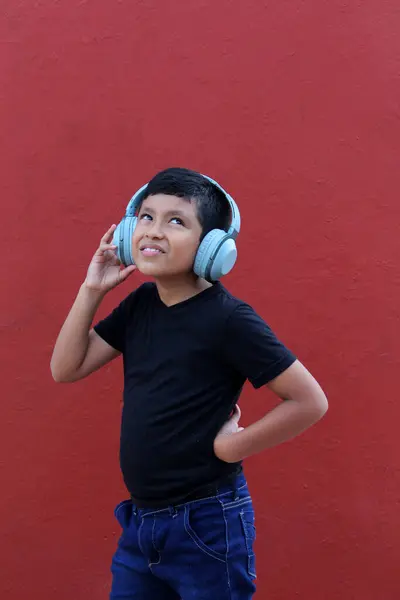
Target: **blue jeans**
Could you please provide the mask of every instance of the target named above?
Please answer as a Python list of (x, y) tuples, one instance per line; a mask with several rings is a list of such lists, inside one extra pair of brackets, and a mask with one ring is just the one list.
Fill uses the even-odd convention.
[(193, 501), (163, 509), (139, 509), (128, 499), (116, 506), (115, 515), (123, 530), (112, 564), (113, 579), (110, 600), (251, 600), (255, 591), (255, 559), (253, 548), (255, 534), (253, 506), (244, 475), (240, 474), (234, 483), (220, 487), (216, 496)]

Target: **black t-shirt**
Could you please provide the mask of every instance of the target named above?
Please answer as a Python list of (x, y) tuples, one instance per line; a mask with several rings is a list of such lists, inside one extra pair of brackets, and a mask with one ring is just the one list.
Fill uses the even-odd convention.
[(121, 468), (127, 489), (135, 498), (152, 502), (181, 499), (197, 487), (217, 480), (238, 468), (238, 464), (227, 464), (217, 458), (213, 451), (213, 442), (217, 433), (229, 416), (247, 378), (256, 389), (275, 378), (294, 362), (295, 356), (281, 344), (268, 326), (249, 305), (235, 298), (219, 283), (178, 304), (168, 307), (161, 301), (154, 283), (145, 283), (127, 297), (110, 315), (95, 326), (95, 330), (108, 344), (123, 353), (124, 369), (124, 401), (122, 415), (120, 457)]

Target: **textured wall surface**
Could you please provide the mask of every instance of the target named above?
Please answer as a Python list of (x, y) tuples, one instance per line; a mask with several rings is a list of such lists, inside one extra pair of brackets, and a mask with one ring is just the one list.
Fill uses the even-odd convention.
[[(257, 512), (258, 599), (396, 600), (400, 597), (399, 414), (400, 337), (399, 333), (400, 37), (400, 11), (396, 0), (367, 0), (360, 2), (301, 0), (262, 1), (162, 0), (2, 0), (0, 10), (1, 177), (2, 237), (0, 328), (1, 399), (0, 596), (5, 600), (46, 599), (68, 600), (107, 599), (110, 560), (119, 532), (111, 510), (125, 494), (117, 465), (121, 394), (120, 362), (71, 387), (53, 384), (48, 365), (55, 337), (85, 273), (86, 266), (103, 231), (120, 217), (131, 194), (159, 169), (177, 164), (204, 171), (219, 180), (239, 201), (243, 219), (237, 268), (224, 282), (236, 295), (250, 301), (321, 382), (330, 399), (330, 411), (320, 424), (299, 439), (246, 461)], [(261, 416), (275, 401), (267, 392), (246, 388), (241, 402), (245, 424)], [(135, 282), (133, 278), (105, 300), (101, 315), (113, 307)]]

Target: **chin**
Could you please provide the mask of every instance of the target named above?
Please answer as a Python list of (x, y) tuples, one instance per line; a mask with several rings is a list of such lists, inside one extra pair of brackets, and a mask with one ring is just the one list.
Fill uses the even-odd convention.
[(164, 269), (157, 268), (155, 265), (135, 263), (138, 269), (143, 275), (153, 277), (159, 277), (166, 274)]
[(145, 261), (138, 261), (136, 264), (138, 270), (144, 275), (150, 277), (164, 277), (170, 274), (169, 270), (166, 269), (159, 265), (143, 262)]
[(171, 269), (161, 268), (160, 266), (148, 264), (137, 264), (137, 267), (141, 274), (158, 279), (165, 278), (186, 277), (189, 273), (193, 273), (191, 268), (182, 270), (183, 269)]

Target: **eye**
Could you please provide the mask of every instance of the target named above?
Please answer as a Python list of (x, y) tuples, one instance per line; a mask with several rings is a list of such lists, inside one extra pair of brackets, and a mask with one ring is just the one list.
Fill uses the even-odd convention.
[(173, 217), (171, 220), (171, 221), (176, 223), (176, 224), (184, 226), (184, 222), (182, 221), (183, 220), (177, 217)]
[(147, 213), (142, 213), (140, 216), (140, 220), (150, 220), (153, 218)]

